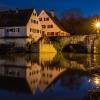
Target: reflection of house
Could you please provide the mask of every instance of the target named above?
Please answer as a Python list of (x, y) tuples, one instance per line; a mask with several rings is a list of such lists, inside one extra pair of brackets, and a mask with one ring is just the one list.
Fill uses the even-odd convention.
[(35, 10), (36, 9), (28, 9), (22, 10), (16, 9), (15, 11), (13, 10), (6, 11), (2, 12), (0, 12), (0, 43), (7, 44), (12, 43), (17, 45), (15, 46), (24, 46), (28, 43), (31, 43), (33, 41), (37, 41), (41, 36), (42, 31), (41, 30), (41, 26), (38, 20), (37, 14)]
[(40, 66), (37, 64), (33, 64), (33, 67), (32, 65), (30, 69), (29, 67), (26, 71), (26, 79), (32, 93), (35, 94), (36, 90), (37, 90), (38, 86), (41, 76), (41, 66)]
[[(32, 60), (29, 60), (24, 57), (18, 57), (14, 58), (9, 60), (10, 59), (0, 59), (0, 78), (2, 77), (4, 78), (3, 81), (5, 78), (5, 77), (10, 80), (12, 80), (11, 82), (13, 83), (24, 80), (27, 87), (30, 89), (31, 93), (35, 94), (36, 90), (38, 89), (43, 92), (45, 90), (50, 86), (53, 84), (53, 83), (62, 72), (65, 71), (66, 68), (60, 67), (50, 67), (45, 66), (45, 64), (42, 66), (36, 63), (31, 61)], [(20, 84), (22, 85), (22, 83), (20, 83), (19, 85), (20, 88)]]
[(41, 73), (40, 75), (41, 70), (41, 66), (40, 66), (36, 63), (32, 64), (34, 63), (31, 63), (31, 61), (27, 61), (24, 57), (16, 57), (16, 59), (10, 60), (0, 60), (0, 77), (4, 77), (4, 78), (6, 77), (10, 79), (22, 81), (23, 79), (25, 83), (26, 80), (26, 86), (29, 87), (30, 91), (34, 94), (38, 86), (37, 86), (41, 77)]
[(58, 75), (62, 75), (60, 74), (65, 71), (65, 68), (59, 67), (52, 67), (52, 68), (44, 66), (42, 69), (41, 74), (41, 78), (39, 84), (39, 88), (42, 92), (47, 89), (47, 88), (53, 84), (54, 80), (58, 79), (56, 78), (60, 76)]
[(5, 76), (19, 78), (25, 78), (29, 75), (27, 74), (30, 74), (30, 71), (28, 70), (32, 70), (32, 72), (34, 68), (34, 71), (40, 71), (41, 67), (37, 64), (34, 64), (30, 61), (28, 60), (27, 62), (27, 59), (23, 57), (17, 57), (15, 58), (8, 60), (10, 59), (3, 59), (1, 60), (0, 58), (0, 74), (1, 76)]
[(39, 20), (42, 26), (42, 30), (45, 35), (48, 36), (69, 36), (69, 32), (68, 34), (61, 25), (59, 21), (56, 17), (54, 13), (54, 11), (51, 11), (50, 13), (43, 10), (40, 14), (39, 16)]

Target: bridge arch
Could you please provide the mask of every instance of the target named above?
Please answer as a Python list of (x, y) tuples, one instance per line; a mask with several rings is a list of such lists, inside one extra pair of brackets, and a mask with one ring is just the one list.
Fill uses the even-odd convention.
[(87, 53), (87, 47), (82, 43), (78, 43), (74, 44), (69, 44), (65, 45), (62, 49), (63, 52), (76, 52), (83, 53)]

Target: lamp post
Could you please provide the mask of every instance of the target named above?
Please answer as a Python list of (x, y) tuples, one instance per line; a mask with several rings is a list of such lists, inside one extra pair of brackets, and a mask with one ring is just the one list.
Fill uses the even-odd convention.
[(97, 32), (97, 36), (99, 34), (100, 26), (100, 22), (98, 20), (95, 25)]
[(95, 41), (98, 37), (100, 29), (100, 21), (98, 20), (97, 20), (94, 25), (94, 26), (96, 29), (96, 35), (93, 39), (92, 47), (93, 49), (92, 48), (92, 53), (97, 53), (97, 48), (95, 46)]

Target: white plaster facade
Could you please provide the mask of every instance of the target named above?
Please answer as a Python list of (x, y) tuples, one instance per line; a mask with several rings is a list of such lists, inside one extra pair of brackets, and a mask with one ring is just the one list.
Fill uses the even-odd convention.
[[(40, 23), (39, 22), (39, 18), (38, 20), (37, 14), (35, 10), (36, 9), (34, 9), (31, 15), (27, 24), (28, 25), (22, 26), (18, 25), (16, 26), (4, 27), (0, 27), (0, 44), (4, 43), (6, 44), (13, 43), (17, 44), (15, 45), (19, 47), (20, 46), (24, 47), (22, 46), (26, 46), (27, 43), (31, 43), (33, 40), (34, 42), (38, 41), (38, 40), (41, 36), (42, 32), (42, 28)], [(6, 38), (7, 37), (9, 38)]]

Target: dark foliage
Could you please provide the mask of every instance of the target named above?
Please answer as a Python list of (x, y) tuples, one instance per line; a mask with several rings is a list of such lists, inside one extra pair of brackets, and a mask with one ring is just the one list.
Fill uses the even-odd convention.
[(70, 33), (72, 35), (82, 35), (86, 34), (84, 35), (91, 34), (95, 34), (96, 32), (95, 28), (92, 26), (94, 20), (95, 22), (96, 19), (100, 19), (99, 16), (95, 15), (96, 16), (85, 17), (83, 16), (80, 10), (76, 9), (71, 9), (73, 10), (64, 11), (61, 15), (61, 23), (63, 27), (64, 27), (66, 31)]

